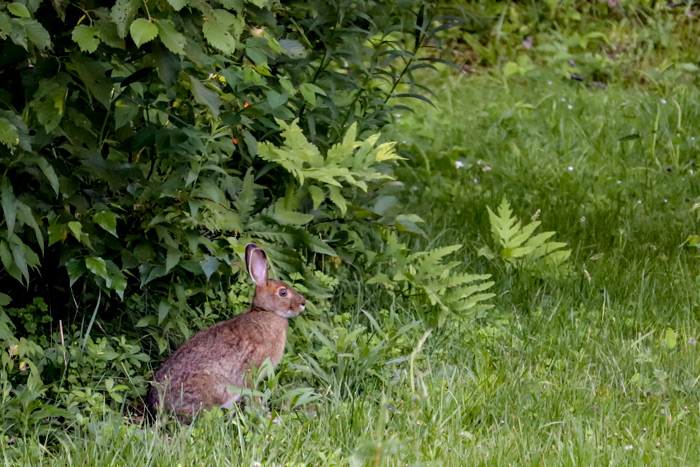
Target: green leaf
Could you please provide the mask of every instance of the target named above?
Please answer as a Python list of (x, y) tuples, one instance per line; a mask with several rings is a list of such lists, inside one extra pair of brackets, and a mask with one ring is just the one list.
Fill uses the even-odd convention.
[(22, 18), (30, 18), (31, 16), (30, 12), (24, 4), (15, 2), (16, 3), (11, 3), (7, 5), (8, 11), (15, 16)]
[(316, 209), (322, 204), (325, 199), (325, 195), (323, 190), (319, 187), (314, 185), (309, 185), (308, 189), (313, 201), (313, 208)]
[(41, 50), (47, 49), (51, 44), (49, 33), (37, 20), (25, 20), (23, 27), (26, 35), (29, 40)]
[(106, 108), (111, 108), (111, 100), (114, 90), (114, 86), (107, 76), (107, 71), (111, 69), (111, 65), (107, 63), (95, 60), (79, 53), (76, 50), (70, 57), (71, 62), (88, 91), (88, 93), (92, 96)]
[(107, 261), (108, 271), (108, 276), (105, 282), (108, 288), (115, 291), (119, 297), (123, 300), (125, 291), (127, 284), (126, 279), (124, 275), (112, 261)]
[(85, 260), (85, 264), (88, 270), (94, 274), (105, 279), (108, 278), (107, 273), (107, 266), (105, 261), (100, 257), (86, 257)]
[(148, 326), (157, 324), (157, 318), (153, 315), (147, 315), (143, 317), (134, 325), (138, 328), (140, 328)]
[(37, 160), (37, 164), (45, 176), (48, 180), (52, 188), (57, 196), (59, 193), (59, 182), (58, 178), (54, 169), (44, 157), (39, 157)]
[(116, 101), (114, 110), (115, 128), (116, 130), (131, 122), (139, 115), (140, 109), (138, 105), (126, 99), (120, 99)]
[(185, 36), (178, 32), (171, 20), (156, 20), (156, 21), (159, 33), (159, 36), (163, 43), (171, 52), (185, 56), (185, 52), (184, 48), (187, 42)]
[(20, 142), (18, 129), (11, 123), (7, 119), (0, 117), (0, 142), (10, 148), (17, 146)]
[(115, 237), (118, 238), (116, 230), (117, 222), (117, 216), (114, 212), (107, 210), (96, 213), (93, 217), (93, 221), (105, 230), (110, 233)]
[(130, 34), (135, 43), (138, 47), (154, 39), (158, 36), (158, 27), (154, 24), (143, 18), (138, 18), (130, 25)]
[(396, 197), (392, 196), (385, 195), (379, 197), (376, 202), (373, 211), (380, 216), (384, 216), (396, 205), (398, 201)]
[(123, 37), (120, 37), (117, 25), (111, 18), (110, 16), (103, 16), (92, 24), (98, 31), (101, 42), (113, 48), (118, 49), (125, 50), (127, 46)]
[(338, 253), (327, 244), (321, 239), (315, 236), (310, 235), (308, 244), (310, 248), (313, 252), (322, 254), (330, 256), (338, 256)]
[(676, 334), (674, 330), (670, 328), (667, 328), (665, 332), (665, 343), (667, 348), (670, 349), (674, 349), (676, 346), (677, 342), (676, 338)]
[[(34, 262), (30, 256), (32, 253), (17, 236), (13, 236), (10, 242), (10, 248), (14, 264), (25, 279), (27, 284), (29, 281), (29, 274), (28, 267), (34, 263), (38, 263), (38, 257)], [(30, 255), (26, 254), (30, 252)]]
[(173, 248), (168, 248), (167, 252), (166, 257), (165, 271), (166, 273), (173, 269), (179, 262), (182, 256), (181, 252)]
[(515, 62), (510, 61), (505, 64), (503, 68), (504, 75), (507, 77), (521, 72), (521, 67)]
[(304, 225), (310, 222), (314, 219), (314, 216), (310, 214), (306, 214), (296, 211), (291, 210), (285, 207), (284, 202), (285, 202), (284, 198), (280, 198), (276, 202), (271, 216), (278, 222), (283, 225)]
[(158, 308), (158, 317), (157, 324), (161, 324), (165, 318), (166, 318), (169, 313), (171, 306), (169, 302), (165, 300), (161, 300), (159, 303)]
[(141, 0), (116, 0), (116, 1), (110, 13), (111, 18), (116, 25), (118, 34), (120, 38), (124, 39), (127, 34), (127, 27), (131, 24), (141, 2)]
[[(60, 123), (64, 113), (64, 105), (68, 90), (62, 79), (58, 78), (50, 79), (45, 79), (40, 81), (39, 86), (30, 104), (31, 107), (36, 114), (38, 120), (44, 126), (47, 133), (51, 133)], [(65, 77), (62, 74), (61, 78)]]
[(12, 277), (21, 282), (22, 277), (21, 273), (15, 264), (8, 243), (3, 240), (0, 240), (0, 259), (5, 269)]
[(204, 261), (200, 261), (200, 265), (206, 276), (208, 280), (213, 273), (217, 271), (220, 263), (219, 260), (212, 256), (206, 255)]
[(228, 12), (224, 10), (215, 10), (215, 17), (206, 19), (202, 29), (204, 36), (211, 45), (227, 55), (233, 55), (236, 50), (236, 40), (230, 31), (233, 24), (237, 36), (243, 28), (243, 21)]
[(100, 43), (100, 36), (98, 31), (93, 27), (81, 24), (74, 28), (72, 34), (72, 40), (77, 43), (81, 51), (91, 53), (96, 51)]
[(175, 11), (179, 11), (186, 6), (189, 2), (189, 0), (168, 0), (168, 3), (173, 7)]
[(63, 240), (66, 233), (64, 225), (58, 224), (52, 224), (48, 227), (49, 239), (49, 246), (53, 245), (53, 244)]
[(239, 214), (241, 221), (245, 223), (252, 213), (255, 206), (256, 198), (254, 190), (255, 185), (253, 172), (252, 168), (249, 168), (244, 177), (242, 187), (237, 197), (233, 202), (235, 207)]
[(315, 85), (310, 83), (305, 83), (298, 87), (302, 95), (305, 99), (311, 106), (315, 106), (316, 102), (316, 94), (326, 94), (322, 89)]
[(88, 271), (83, 260), (74, 258), (70, 260), (65, 264), (66, 270), (68, 274), (70, 287), (72, 287), (77, 280)]
[(9, 236), (13, 233), (15, 224), (18, 207), (18, 202), (14, 195), (13, 188), (9, 181), (6, 177), (3, 177), (2, 181), (0, 194), (2, 195), (1, 203), (3, 210), (8, 233)]
[(3, 293), (0, 293), (0, 307), (4, 307), (10, 304), (11, 302), (11, 297)]
[(504, 197), (498, 208), (498, 215), (487, 206), (490, 220), (492, 233), (495, 243), (501, 247), (499, 256), (504, 259), (509, 267), (521, 268), (550, 273), (557, 273), (565, 270), (562, 265), (570, 255), (571, 250), (564, 250), (567, 244), (560, 242), (553, 242), (548, 240), (556, 234), (552, 231), (532, 235), (541, 222), (534, 221), (527, 225), (522, 226), (520, 221), (514, 216), (510, 205)]
[(274, 109), (285, 104), (289, 98), (287, 96), (279, 93), (271, 89), (266, 95), (267, 101), (272, 109)]
[(260, 49), (256, 47), (246, 47), (246, 54), (257, 66), (266, 65), (268, 62), (267, 57), (264, 52)]
[(195, 99), (199, 103), (207, 106), (215, 117), (218, 117), (220, 112), (221, 100), (218, 93), (208, 88), (194, 77), (190, 76), (190, 80), (192, 84), (192, 92)]
[(407, 214), (409, 215), (400, 215), (396, 217), (395, 222), (398, 230), (424, 236), (425, 232), (419, 227), (417, 225), (418, 222), (423, 222), (421, 218), (415, 215)]
[(37, 222), (31, 209), (25, 204), (19, 201), (18, 202), (19, 214), (18, 218), (23, 224), (27, 225), (32, 228), (35, 234), (36, 239), (43, 254), (44, 245), (44, 241), (42, 232)]
[(339, 188), (331, 185), (332, 186), (328, 186), (329, 192), (329, 197), (332, 202), (340, 209), (342, 215), (345, 216), (347, 209), (347, 204), (345, 199), (341, 193)]
[(68, 227), (75, 238), (79, 241), (81, 241), (82, 225), (80, 222), (74, 221), (72, 221), (68, 223)]

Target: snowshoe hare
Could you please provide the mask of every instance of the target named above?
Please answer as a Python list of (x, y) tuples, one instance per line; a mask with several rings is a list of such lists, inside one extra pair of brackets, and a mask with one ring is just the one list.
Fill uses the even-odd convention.
[(286, 341), (287, 319), (298, 315), (305, 309), (305, 298), (284, 282), (268, 279), (267, 260), (263, 250), (253, 243), (246, 246), (245, 260), (247, 269), (256, 285), (255, 294), (249, 310), (227, 321), (221, 322), (199, 332), (186, 342), (164, 362), (154, 376), (155, 381), (148, 389), (146, 404), (149, 413), (153, 416), (160, 407), (173, 411), (186, 421), (201, 409), (208, 409), (215, 406), (229, 408), (242, 397), (231, 387), (250, 387), (251, 368), (258, 367), (269, 357), (274, 367), (281, 361)]

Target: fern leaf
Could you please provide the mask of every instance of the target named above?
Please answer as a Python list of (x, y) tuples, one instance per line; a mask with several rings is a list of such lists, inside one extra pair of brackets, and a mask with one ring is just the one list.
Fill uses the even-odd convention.
[(498, 209), (498, 215), (493, 212), (488, 206), (487, 208), (490, 219), (492, 231), (495, 239), (505, 248), (507, 248), (513, 236), (515, 236), (520, 230), (520, 222), (512, 215), (512, 211), (509, 204), (505, 198), (504, 198)]
[(253, 211), (256, 199), (254, 189), (255, 186), (254, 181), (254, 177), (251, 169), (249, 169), (243, 179), (242, 186), (235, 201), (233, 203), (242, 222), (244, 222), (249, 218)]
[(540, 225), (541, 221), (535, 221), (523, 227), (518, 234), (517, 234), (508, 241), (507, 247), (513, 249), (519, 247), (525, 243), (529, 239), (536, 228)]
[[(538, 269), (544, 272), (544, 266), (549, 266), (546, 272), (556, 272), (556, 268), (564, 263), (570, 255), (571, 251), (564, 248), (568, 245), (561, 242), (553, 242), (549, 241), (556, 233), (552, 231), (534, 234), (535, 230), (541, 225), (539, 221), (534, 221), (522, 227), (520, 221), (514, 216), (510, 205), (504, 197), (497, 210), (497, 214), (487, 207), (494, 241), (503, 247), (499, 256), (505, 260), (508, 267), (521, 267)], [(480, 255), (494, 259), (498, 256), (487, 247), (480, 249)]]
[(447, 284), (450, 287), (456, 287), (473, 282), (487, 280), (492, 276), (489, 274), (470, 274), (466, 273), (462, 274), (451, 275)]

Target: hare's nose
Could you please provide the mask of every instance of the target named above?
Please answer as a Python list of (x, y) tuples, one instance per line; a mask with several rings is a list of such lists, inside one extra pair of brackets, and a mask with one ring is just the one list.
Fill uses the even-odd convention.
[(300, 311), (304, 311), (305, 307), (305, 302), (301, 304), (300, 307)]

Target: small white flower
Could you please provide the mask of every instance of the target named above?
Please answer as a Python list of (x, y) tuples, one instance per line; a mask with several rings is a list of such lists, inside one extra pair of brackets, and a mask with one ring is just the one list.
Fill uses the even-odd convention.
[(561, 98), (561, 102), (566, 102), (566, 98)]
[(396, 118), (401, 118), (402, 114), (398, 113), (394, 116), (396, 116)]
[(456, 161), (455, 163), (455, 167), (456, 169), (460, 169), (460, 168), (464, 167), (464, 163), (461, 161)]
[(664, 199), (664, 203), (668, 203), (668, 199)]
[(633, 446), (631, 445), (627, 445), (626, 447), (625, 445), (625, 450), (629, 451), (633, 449)]
[(567, 106), (569, 110), (573, 109), (573, 105), (569, 104)]
[(667, 102), (668, 101), (664, 98), (663, 97), (660, 101), (662, 104), (666, 104)]
[(638, 204), (642, 204), (642, 200), (638, 200), (637, 202)]
[(623, 183), (622, 182), (621, 180), (617, 180), (617, 182), (616, 182), (618, 185)]
[(574, 167), (573, 166), (569, 166), (568, 169), (570, 171), (574, 171)]
[(694, 136), (692, 136), (690, 137), (691, 141), (695, 141), (696, 139), (696, 137)]
[(261, 467), (261, 463), (257, 461), (253, 463), (253, 467)]
[(550, 79), (547, 83), (548, 85), (552, 85), (552, 81)]
[(479, 179), (477, 178), (475, 178), (473, 179), (474, 183), (478, 183), (479, 181)]

